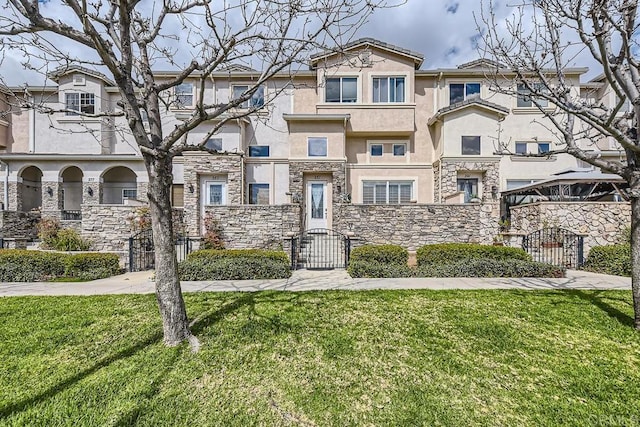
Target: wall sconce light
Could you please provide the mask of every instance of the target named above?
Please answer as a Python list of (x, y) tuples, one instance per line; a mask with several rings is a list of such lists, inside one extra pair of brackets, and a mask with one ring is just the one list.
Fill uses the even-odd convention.
[(493, 199), (497, 199), (498, 195), (498, 187), (494, 185), (494, 186), (491, 187), (491, 192)]
[(49, 196), (53, 196), (53, 189), (51, 187), (47, 187), (46, 190), (46, 191)]
[(189, 184), (189, 187), (188, 188), (190, 193), (194, 193), (194, 188), (193, 184)]
[(93, 196), (94, 192), (92, 188), (93, 187), (88, 187), (87, 190), (87, 192), (89, 196)]

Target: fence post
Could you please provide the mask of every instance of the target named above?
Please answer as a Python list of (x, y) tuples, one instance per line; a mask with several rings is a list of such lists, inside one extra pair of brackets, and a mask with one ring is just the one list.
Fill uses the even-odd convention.
[(350, 237), (348, 236), (346, 236), (345, 253), (345, 264), (344, 268), (347, 268), (349, 264), (350, 252), (350, 245), (351, 247)]
[(584, 263), (584, 237), (582, 236), (578, 236), (578, 266), (576, 267), (581, 267)]
[(134, 241), (133, 237), (129, 237), (129, 271), (131, 272), (135, 271), (133, 265), (134, 258), (133, 249), (133, 245)]
[(291, 252), (290, 256), (291, 260), (291, 270), (296, 270), (297, 265), (297, 261), (296, 252), (297, 254), (296, 248), (296, 244), (297, 238), (292, 236), (291, 239)]

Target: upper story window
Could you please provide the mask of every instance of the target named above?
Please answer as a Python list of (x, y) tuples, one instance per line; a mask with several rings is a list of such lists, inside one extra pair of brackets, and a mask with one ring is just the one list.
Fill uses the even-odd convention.
[(397, 103), (405, 102), (405, 77), (377, 77), (373, 79), (373, 103), (392, 103), (399, 102)]
[(383, 145), (381, 144), (371, 144), (370, 147), (370, 155), (373, 156), (382, 156), (383, 154)]
[(87, 114), (95, 114), (95, 95), (90, 93), (65, 93), (66, 109), (71, 111), (67, 111), (64, 113), (68, 116), (79, 115), (80, 113)]
[(454, 104), (468, 99), (476, 98), (480, 98), (480, 83), (472, 82), (467, 83), (453, 83), (449, 84), (450, 104)]
[(257, 145), (255, 146), (249, 146), (249, 156), (252, 157), (269, 157), (270, 147), (265, 145)]
[(481, 153), (480, 141), (480, 136), (462, 136), (461, 147), (461, 155), (480, 155)]
[(193, 93), (194, 89), (194, 85), (190, 83), (181, 83), (175, 87), (176, 104), (178, 108), (192, 107), (194, 104), (194, 97)]
[(523, 155), (530, 154), (534, 153), (541, 154), (549, 153), (551, 148), (550, 146), (550, 142), (530, 142), (532, 143), (524, 142), (515, 142), (515, 154)]
[[(238, 108), (258, 108), (264, 106), (264, 86), (258, 86), (255, 91), (250, 98), (238, 105)], [(238, 99), (250, 89), (249, 85), (233, 85), (233, 99)]]
[(326, 78), (325, 95), (325, 101), (333, 103), (357, 103), (357, 77), (338, 77), (336, 78)]
[(327, 137), (308, 137), (308, 157), (327, 157)]
[(222, 151), (222, 138), (209, 138), (205, 144), (205, 148), (216, 151)]
[(396, 156), (404, 156), (406, 152), (406, 144), (402, 143), (404, 144), (394, 144), (393, 147), (393, 155)]
[[(531, 95), (531, 91), (523, 84), (517, 84), (517, 107), (521, 108), (536, 107), (532, 99)], [(541, 107), (547, 107), (549, 102), (545, 99), (537, 98), (537, 104)], [(542, 84), (532, 84), (536, 91), (542, 88)]]
[(363, 181), (363, 204), (391, 204), (408, 203), (412, 200), (413, 186), (413, 181)]

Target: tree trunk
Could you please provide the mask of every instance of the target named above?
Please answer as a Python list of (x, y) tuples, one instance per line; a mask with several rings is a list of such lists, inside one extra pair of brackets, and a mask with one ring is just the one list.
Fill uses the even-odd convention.
[(639, 181), (630, 183), (631, 192), (632, 196), (631, 201), (631, 247), (632, 293), (634, 312), (634, 327), (640, 330), (640, 179)]
[(178, 275), (173, 229), (172, 210), (170, 196), (172, 181), (172, 159), (167, 157), (156, 158), (146, 155), (144, 157), (149, 179), (149, 189), (148, 194), (155, 252), (155, 278), (156, 296), (163, 325), (164, 341), (167, 346), (175, 346), (186, 340), (190, 343), (193, 351), (197, 351), (199, 347), (198, 340), (191, 334)]

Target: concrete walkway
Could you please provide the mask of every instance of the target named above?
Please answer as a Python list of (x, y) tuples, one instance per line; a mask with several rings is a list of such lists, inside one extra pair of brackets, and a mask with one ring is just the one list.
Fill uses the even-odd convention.
[[(455, 289), (512, 289), (535, 290), (578, 289), (597, 290), (627, 290), (631, 288), (631, 278), (611, 276), (580, 271), (568, 270), (566, 278), (556, 279), (534, 278), (421, 278), (387, 279), (353, 279), (343, 270), (317, 271), (299, 270), (294, 272), (291, 278), (279, 280), (184, 281), (181, 286), (184, 292), (258, 291), (269, 290), (303, 291), (314, 290), (361, 290), (384, 289), (430, 289), (434, 290)], [(51, 283), (44, 282), (26, 283), (0, 283), (0, 296), (43, 295), (91, 295), (114, 294), (141, 294), (154, 292), (153, 272), (147, 271), (126, 274), (89, 282)]]

